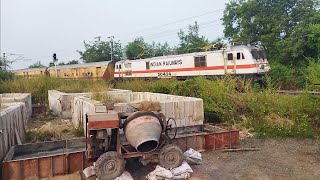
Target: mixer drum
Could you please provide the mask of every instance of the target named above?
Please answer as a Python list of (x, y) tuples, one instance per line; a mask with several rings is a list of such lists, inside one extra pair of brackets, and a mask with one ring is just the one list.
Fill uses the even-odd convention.
[(138, 151), (141, 152), (150, 152), (154, 150), (158, 147), (161, 134), (162, 130), (162, 126), (160, 122), (160, 120), (158, 116), (152, 112), (146, 112), (140, 111), (134, 113), (127, 118), (124, 124), (124, 130), (127, 141)]

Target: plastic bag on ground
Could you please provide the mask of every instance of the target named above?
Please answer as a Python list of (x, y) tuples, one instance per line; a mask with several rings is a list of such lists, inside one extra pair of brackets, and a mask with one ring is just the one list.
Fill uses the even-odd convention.
[(114, 179), (117, 180), (134, 180), (130, 173), (126, 171), (124, 171), (122, 175)]
[(180, 179), (186, 179), (190, 178), (190, 173), (194, 172), (193, 171), (187, 162), (183, 162), (182, 165), (176, 168), (174, 168), (170, 170), (168, 170), (160, 166), (157, 166), (155, 170), (149, 173), (146, 178), (149, 180), (161, 180)]
[(172, 179), (173, 177), (173, 175), (171, 171), (164, 168), (158, 165), (157, 165), (155, 170), (149, 173), (146, 178), (149, 180), (155, 180), (168, 179)]
[(171, 170), (171, 171), (173, 175), (173, 176), (177, 176), (187, 172), (190, 173), (194, 172), (193, 171), (187, 162), (183, 162), (181, 166), (178, 167)]
[(200, 152), (194, 150), (194, 149), (191, 148), (189, 149), (185, 152), (184, 151), (184, 155), (185, 159), (189, 161), (197, 164), (201, 164), (202, 162), (202, 156)]

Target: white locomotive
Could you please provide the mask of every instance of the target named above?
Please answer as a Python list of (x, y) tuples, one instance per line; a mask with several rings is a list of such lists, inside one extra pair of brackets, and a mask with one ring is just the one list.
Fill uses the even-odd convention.
[(125, 78), (123, 79), (132, 78), (166, 78), (187, 79), (188, 77), (201, 76), (218, 76), (230, 74), (231, 75), (240, 75), (257, 77), (254, 79), (259, 82), (264, 74), (270, 71), (270, 66), (267, 60), (265, 53), (262, 49), (255, 47), (242, 45), (240, 46), (232, 46), (218, 50), (185, 54), (164, 56), (145, 59), (131, 60), (123, 60), (115, 63), (114, 78)]

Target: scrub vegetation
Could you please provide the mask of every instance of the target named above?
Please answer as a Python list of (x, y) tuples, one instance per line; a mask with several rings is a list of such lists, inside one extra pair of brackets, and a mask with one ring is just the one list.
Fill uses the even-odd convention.
[(75, 93), (86, 92), (96, 92), (105, 91), (111, 88), (105, 81), (84, 79), (82, 80), (67, 80), (54, 78), (44, 77), (35, 77), (30, 79), (22, 78), (18, 78), (8, 81), (4, 82), (0, 84), (0, 93), (31, 93), (32, 97), (32, 102), (35, 104), (39, 103), (40, 104), (48, 104), (48, 90), (59, 90), (63, 92), (71, 92)]
[[(231, 77), (225, 77), (221, 79), (210, 80), (200, 77), (184, 81), (164, 80), (151, 82), (139, 81), (140, 80), (130, 81), (125, 81), (117, 84), (115, 88), (129, 89), (135, 91), (146, 91), (196, 97), (202, 98), (204, 102), (205, 120), (211, 123), (225, 123), (240, 128), (246, 128), (251, 130), (261, 137), (319, 137), (320, 133), (320, 108), (319, 104), (320, 100), (320, 96), (313, 95), (306, 92), (300, 95), (289, 95), (277, 93), (278, 88), (268, 79), (270, 85), (264, 90), (257, 88), (251, 88), (251, 84), (246, 82), (242, 79), (238, 79)], [(239, 86), (240, 88), (242, 92), (239, 92)]]

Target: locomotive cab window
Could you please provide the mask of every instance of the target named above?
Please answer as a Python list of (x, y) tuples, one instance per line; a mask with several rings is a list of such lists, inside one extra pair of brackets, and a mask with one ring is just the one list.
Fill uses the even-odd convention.
[(233, 60), (233, 53), (228, 53), (227, 56), (228, 61), (229, 60)]
[(195, 67), (206, 67), (207, 66), (206, 61), (206, 56), (195, 56), (194, 59), (194, 63)]
[(241, 60), (241, 53), (239, 51), (237, 54), (237, 60)]
[(237, 60), (245, 59), (244, 54), (242, 52), (238, 52), (237, 55)]

